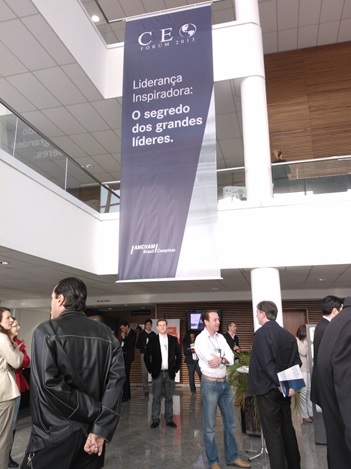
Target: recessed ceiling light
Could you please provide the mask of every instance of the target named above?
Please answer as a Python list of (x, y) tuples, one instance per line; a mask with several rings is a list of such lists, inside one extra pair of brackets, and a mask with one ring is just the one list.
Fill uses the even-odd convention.
[(7, 261), (0, 261), (0, 264), (3, 265), (7, 265), (10, 263)]
[(87, 164), (85, 167), (88, 169), (90, 169), (94, 167), (94, 165), (92, 164)]
[(91, 20), (95, 23), (99, 22), (100, 20), (99, 16), (95, 15), (94, 14), (91, 18)]

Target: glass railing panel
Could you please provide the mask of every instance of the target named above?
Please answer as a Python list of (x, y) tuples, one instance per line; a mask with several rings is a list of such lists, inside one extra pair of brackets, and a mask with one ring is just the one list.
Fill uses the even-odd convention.
[(55, 148), (46, 140), (25, 123), (18, 118), (14, 153), (14, 157), (44, 177), (60, 187), (64, 189), (65, 178), (66, 158), (60, 151)]
[(224, 200), (239, 203), (246, 200), (245, 172), (244, 168), (236, 168), (229, 170), (217, 170), (217, 177), (218, 199), (219, 201)]
[(59, 150), (22, 120), (0, 103), (0, 148), (17, 159), (36, 172), (96, 210), (103, 213), (114, 212), (119, 211), (119, 190), (115, 193), (108, 186), (104, 186), (77, 163)]
[(66, 182), (66, 190), (80, 200), (89, 206), (100, 212), (100, 203), (101, 189), (102, 187), (92, 176), (73, 161), (69, 160), (67, 161)]
[(13, 155), (14, 149), (14, 144), (16, 131), (16, 127), (17, 117), (11, 113), (5, 107), (0, 104), (0, 148), (10, 155)]
[[(273, 192), (275, 198), (289, 195), (290, 196), (313, 195), (333, 193), (344, 193), (351, 190), (351, 156), (347, 155), (345, 156), (332, 157), (310, 160), (303, 160), (272, 165), (272, 170)], [(244, 168), (230, 168), (226, 169), (217, 170), (218, 192), (218, 199), (220, 208), (234, 203), (237, 204), (246, 200), (245, 172)], [(285, 175), (289, 172), (290, 178), (276, 178), (279, 173)], [(288, 171), (277, 171), (278, 166), (284, 168), (289, 167)]]
[[(119, 184), (116, 184), (116, 189), (109, 187), (114, 191), (108, 190), (104, 187), (103, 186), (101, 192), (100, 207), (100, 212), (103, 213), (107, 213), (118, 212), (120, 207), (120, 193)], [(110, 184), (107, 185), (110, 186)]]
[(323, 159), (309, 160), (286, 163), (278, 164), (284, 166), (288, 166), (290, 170), (290, 179), (280, 180), (280, 181), (273, 179), (273, 190), (275, 195), (290, 193), (297, 193), (305, 195), (336, 193), (346, 192), (351, 189), (351, 156), (344, 156), (342, 157), (332, 157)]

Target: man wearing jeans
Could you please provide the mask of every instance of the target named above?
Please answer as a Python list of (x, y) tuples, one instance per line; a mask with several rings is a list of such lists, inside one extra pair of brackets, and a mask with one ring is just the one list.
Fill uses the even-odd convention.
[(226, 366), (234, 363), (234, 355), (223, 335), (218, 333), (220, 322), (217, 312), (209, 311), (202, 312), (202, 318), (205, 328), (197, 337), (195, 343), (195, 350), (199, 358), (199, 363), (202, 374), (201, 386), (204, 412), (204, 441), (208, 462), (211, 469), (220, 469), (219, 460), (215, 438), (215, 425), (217, 406), (218, 405), (220, 409), (223, 423), (225, 459), (228, 466), (235, 466), (245, 468), (250, 468), (251, 464), (238, 457), (238, 450), (234, 434), (235, 428), (235, 420), (233, 396), (230, 386), (226, 379)]

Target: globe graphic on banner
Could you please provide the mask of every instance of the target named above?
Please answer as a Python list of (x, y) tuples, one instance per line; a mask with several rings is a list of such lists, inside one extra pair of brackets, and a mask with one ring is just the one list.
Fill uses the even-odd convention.
[(181, 36), (185, 38), (189, 38), (195, 35), (197, 29), (195, 25), (191, 23), (187, 23), (189, 24), (185, 24), (180, 28), (179, 32)]

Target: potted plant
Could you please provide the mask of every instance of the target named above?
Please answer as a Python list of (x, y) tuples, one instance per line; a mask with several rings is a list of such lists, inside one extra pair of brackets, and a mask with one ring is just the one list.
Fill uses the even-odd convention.
[[(242, 431), (245, 433), (253, 435), (260, 435), (261, 426), (256, 397), (253, 395), (248, 395), (248, 373), (237, 372), (238, 368), (245, 367), (249, 367), (250, 357), (250, 352), (242, 352), (237, 355), (235, 363), (227, 368), (227, 379), (233, 390), (235, 405), (240, 406)], [(292, 410), (298, 413), (304, 398), (301, 394), (301, 391), (297, 391), (292, 399)]]
[(248, 394), (248, 373), (239, 372), (237, 368), (245, 367), (249, 367), (250, 353), (246, 352), (241, 352), (238, 356), (239, 360), (236, 360), (234, 364), (227, 369), (227, 379), (233, 390), (235, 405), (240, 406), (241, 412), (241, 418), (242, 432), (253, 435), (260, 435), (261, 426), (260, 421), (256, 399), (256, 397)]

